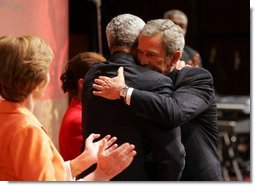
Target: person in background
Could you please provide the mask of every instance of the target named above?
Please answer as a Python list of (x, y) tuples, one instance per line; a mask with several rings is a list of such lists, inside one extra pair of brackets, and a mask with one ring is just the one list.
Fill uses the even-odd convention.
[(69, 161), (65, 162), (52, 142), (43, 126), (38, 120), (33, 113), (35, 102), (43, 96), (50, 79), (49, 70), (53, 57), (53, 52), (47, 43), (43, 40), (35, 36), (22, 36), (18, 37), (6, 36), (0, 37), (0, 67), (1, 71), (0, 76), (0, 95), (4, 98), (0, 102), (0, 144), (1, 148), (0, 159), (0, 180), (9, 181), (57, 181), (74, 180), (77, 175), (82, 171), (97, 163), (97, 167), (95, 171), (83, 178), (82, 180), (91, 180), (104, 181), (109, 180), (128, 167), (136, 153), (132, 144), (126, 143), (118, 147), (115, 143), (116, 137), (111, 138), (110, 134), (94, 143), (93, 141), (100, 138), (100, 134), (92, 134), (86, 139), (85, 143), (86, 149), (77, 157)]
[[(188, 26), (188, 19), (185, 13), (179, 10), (174, 9), (166, 12), (164, 14), (163, 18), (172, 20), (173, 22), (181, 27), (184, 33), (184, 35), (186, 35)], [(188, 64), (195, 67), (202, 67), (202, 62), (200, 54), (195, 50), (189, 46), (187, 45), (185, 45), (183, 53), (181, 59), (182, 60), (186, 62)]]
[(62, 82), (62, 89), (64, 93), (69, 93), (70, 99), (71, 97), (71, 102), (64, 115), (62, 121), (60, 129), (59, 138), (59, 149), (60, 153), (65, 161), (73, 159), (78, 156), (81, 152), (82, 143), (83, 139), (82, 132), (82, 114), (81, 95), (83, 83), (83, 79), (90, 68), (94, 64), (100, 62), (106, 61), (106, 59), (101, 55), (97, 53), (93, 52), (84, 52), (78, 54), (68, 61), (66, 65), (65, 70), (62, 74), (60, 78)]
[[(85, 139), (91, 132), (103, 134), (109, 133), (117, 137), (120, 142), (127, 140), (136, 146), (137, 155), (129, 167), (124, 171), (112, 179), (119, 181), (137, 181), (154, 180), (151, 175), (157, 180), (179, 180), (184, 166), (185, 152), (181, 140), (180, 127), (166, 128), (153, 121), (138, 115), (134, 112), (123, 102), (119, 100), (115, 101), (110, 101), (93, 95), (93, 86), (94, 79), (101, 75), (113, 77), (120, 66), (124, 66), (126, 81), (132, 86), (144, 90), (152, 91), (158, 94), (163, 94), (168, 96), (172, 87), (171, 79), (159, 73), (138, 65), (137, 60), (137, 40), (140, 32), (145, 24), (143, 20), (136, 16), (129, 14), (122, 14), (113, 18), (108, 24), (106, 28), (106, 33), (108, 45), (112, 56), (106, 63), (99, 63), (91, 67), (84, 80), (82, 98), (83, 118), (83, 135)], [(148, 154), (152, 154), (152, 157), (156, 159), (156, 168), (151, 166), (147, 167), (145, 163)], [(125, 89), (123, 89), (123, 94), (125, 93)]]
[(99, 75), (99, 79), (95, 79), (95, 84), (92, 86), (99, 91), (94, 91), (94, 95), (100, 96), (112, 100), (120, 99), (121, 91), (126, 88), (128, 93), (124, 95), (124, 101), (132, 111), (149, 119), (157, 122), (167, 127), (181, 126), (181, 137), (186, 151), (185, 166), (180, 180), (187, 181), (218, 181), (222, 180), (222, 172), (217, 152), (218, 134), (217, 109), (215, 101), (215, 95), (213, 85), (213, 77), (207, 70), (200, 68), (185, 67), (180, 70), (176, 69), (175, 65), (180, 58), (183, 46), (180, 31), (180, 27), (175, 25), (171, 20), (164, 19), (150, 20), (142, 29), (138, 39), (138, 59), (141, 64), (164, 74), (170, 77), (174, 84), (174, 88), (171, 97), (163, 95), (157, 94), (151, 91), (142, 91), (132, 87), (127, 80), (125, 84), (125, 78), (123, 74), (123, 68), (119, 69), (119, 73), (117, 77), (111, 78)]

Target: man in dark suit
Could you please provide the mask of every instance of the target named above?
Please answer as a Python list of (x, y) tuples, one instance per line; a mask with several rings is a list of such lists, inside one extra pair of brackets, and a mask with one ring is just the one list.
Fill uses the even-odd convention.
[[(172, 38), (176, 38), (172, 29), (173, 22), (169, 20), (160, 19), (150, 21), (145, 25), (140, 34), (138, 41), (138, 59), (141, 64), (169, 76), (173, 80), (174, 86), (174, 91), (171, 97), (169, 97), (151, 92), (130, 88), (127, 89), (132, 92), (126, 96), (126, 102), (134, 112), (145, 117), (170, 127), (177, 126), (181, 126), (182, 138), (182, 142), (185, 146), (186, 156), (185, 167), (181, 179), (190, 181), (213, 180), (217, 181), (221, 180), (221, 169), (217, 152), (218, 125), (217, 124), (217, 111), (213, 86), (213, 79), (210, 73), (206, 70), (202, 68), (196, 68), (186, 67), (176, 71), (175, 65), (180, 58), (183, 49), (178, 45), (174, 44)], [(99, 85), (92, 85), (100, 91), (93, 94), (106, 98), (119, 99), (113, 95), (118, 95), (123, 86), (129, 85), (127, 81), (126, 84), (120, 69), (118, 76), (113, 78), (101, 77), (94, 81)], [(104, 87), (100, 85), (105, 83), (108, 85)]]
[[(110, 134), (118, 138), (119, 143), (125, 142), (129, 142), (135, 145), (137, 154), (130, 166), (112, 180), (138, 181), (155, 179), (160, 180), (179, 180), (184, 166), (185, 153), (184, 148), (181, 142), (180, 127), (170, 128), (164, 126), (140, 116), (133, 112), (122, 100), (110, 101), (93, 95), (93, 87), (94, 79), (102, 75), (111, 77), (116, 76), (117, 69), (122, 66), (125, 68), (125, 77), (128, 84), (133, 87), (141, 90), (145, 90), (168, 96), (172, 90), (172, 81), (168, 78), (159, 73), (138, 65), (135, 60), (136, 56), (137, 38), (145, 23), (138, 17), (128, 14), (124, 14), (113, 18), (106, 28), (106, 32), (108, 44), (112, 57), (105, 63), (99, 63), (91, 67), (84, 80), (82, 99), (82, 106), (83, 110), (82, 115), (83, 135), (85, 140), (90, 133), (100, 133), (101, 135)], [(150, 164), (145, 166), (145, 159), (150, 153), (157, 162), (154, 170)], [(126, 94), (124, 86), (122, 95)]]

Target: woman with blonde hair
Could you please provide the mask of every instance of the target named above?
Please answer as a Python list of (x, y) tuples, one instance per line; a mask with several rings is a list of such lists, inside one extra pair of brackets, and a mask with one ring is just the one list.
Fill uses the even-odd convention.
[(34, 115), (33, 110), (36, 100), (42, 97), (50, 78), (49, 73), (50, 64), (53, 58), (53, 52), (47, 43), (38, 37), (32, 36), (24, 36), (18, 37), (4, 36), (0, 38), (0, 94), (4, 100), (0, 100), (0, 144), (1, 148), (0, 159), (0, 180), (12, 181), (13, 180), (23, 181), (27, 180), (40, 181), (57, 181), (74, 180), (76, 176), (93, 164), (97, 163), (97, 167), (95, 171), (83, 178), (83, 180), (109, 180), (127, 167), (131, 163), (136, 152), (133, 144), (125, 143), (119, 147), (115, 144), (116, 138), (108, 135), (94, 143), (93, 141), (99, 138), (100, 134), (91, 134), (86, 140), (86, 149), (77, 157), (69, 161), (65, 162), (59, 153), (42, 125)]

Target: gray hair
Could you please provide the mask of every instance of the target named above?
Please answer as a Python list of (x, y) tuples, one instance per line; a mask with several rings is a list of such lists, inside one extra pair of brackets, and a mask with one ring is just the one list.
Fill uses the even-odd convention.
[(111, 49), (115, 47), (125, 47), (130, 48), (137, 45), (137, 39), (139, 35), (140, 32), (145, 24), (145, 22), (140, 18), (136, 16), (129, 14), (122, 14), (113, 18), (108, 24), (106, 28), (106, 32), (108, 44), (109, 48)]
[(172, 53), (178, 50), (179, 50), (182, 54), (185, 43), (184, 36), (182, 29), (177, 25), (175, 24), (170, 20), (166, 19), (157, 19), (149, 21), (147, 23), (143, 28), (141, 32), (141, 35), (147, 36), (151, 36), (159, 34), (161, 34), (162, 38), (162, 44), (164, 48), (165, 46), (167, 56), (169, 57), (173, 54)]

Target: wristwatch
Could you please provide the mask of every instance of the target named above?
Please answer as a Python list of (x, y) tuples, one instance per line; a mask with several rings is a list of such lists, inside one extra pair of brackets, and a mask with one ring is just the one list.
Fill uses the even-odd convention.
[(124, 99), (124, 103), (127, 95), (128, 89), (130, 87), (126, 86), (120, 90), (120, 97)]

